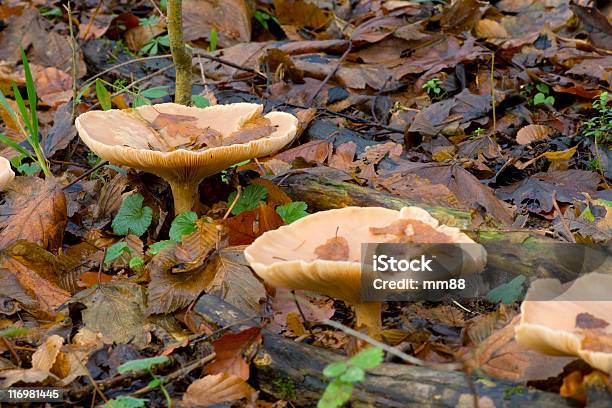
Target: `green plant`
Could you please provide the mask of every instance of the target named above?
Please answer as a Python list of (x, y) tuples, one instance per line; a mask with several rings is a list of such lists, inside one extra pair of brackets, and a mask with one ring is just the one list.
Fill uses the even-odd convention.
[(497, 303), (501, 302), (505, 304), (511, 304), (519, 300), (523, 292), (524, 287), (524, 283), (526, 279), (524, 275), (518, 275), (513, 279), (509, 282), (498, 286), (490, 291), (487, 296), (488, 300), (493, 303)]
[(297, 201), (286, 204), (277, 206), (275, 210), (280, 216), (287, 225), (295, 221), (308, 215), (307, 210), (307, 204), (301, 201)]
[(126, 396), (120, 396), (110, 400), (102, 406), (104, 408), (145, 408), (147, 400), (143, 399)]
[(169, 234), (171, 240), (177, 242), (181, 242), (183, 237), (187, 235), (191, 234), (197, 230), (196, 224), (198, 217), (195, 212), (190, 211), (188, 212), (184, 212), (176, 216), (172, 222)]
[(110, 110), (112, 107), (111, 96), (109, 92), (105, 86), (103, 81), (98, 77), (95, 82), (95, 89), (96, 95), (101, 107), (105, 111)]
[(536, 88), (538, 92), (533, 96), (532, 103), (535, 106), (545, 104), (553, 106), (555, 102), (555, 96), (549, 95), (550, 91), (550, 87), (546, 84), (542, 83), (537, 83)]
[(484, 134), (485, 130), (479, 127), (472, 132), (469, 137), (472, 140), (476, 139), (479, 137)]
[(440, 84), (440, 79), (434, 77), (426, 82), (421, 88), (429, 95), (432, 100), (440, 100), (445, 96), (446, 92), (441, 89)]
[[(260, 202), (265, 200), (267, 196), (267, 191), (264, 186), (256, 184), (251, 184), (244, 189), (231, 210), (231, 214), (237, 215), (245, 211), (249, 211), (258, 208)], [(237, 192), (232, 192), (228, 198), (228, 206), (232, 205), (235, 199)]]
[(221, 174), (220, 172), (222, 182), (229, 184), (229, 172), (241, 166), (248, 164), (251, 160), (246, 160), (244, 161), (236, 164), (229, 167), (225, 170), (221, 171)]
[(130, 255), (132, 251), (129, 247), (127, 243), (123, 241), (120, 241), (107, 248), (103, 263), (107, 265), (124, 255)]
[(354, 384), (365, 380), (365, 370), (372, 369), (376, 367), (383, 361), (384, 353), (382, 349), (378, 348), (369, 348), (360, 352), (346, 361), (335, 362), (327, 365), (323, 371), (324, 376), (331, 379), (317, 405), (318, 408), (336, 408), (341, 406), (348, 401), (352, 394)]
[(111, 225), (115, 234), (122, 235), (127, 235), (130, 233), (140, 236), (144, 234), (150, 225), (152, 220), (152, 209), (147, 206), (143, 207), (144, 198), (141, 194), (135, 193), (124, 198), (119, 210)]
[[(131, 372), (147, 371), (151, 375), (152, 379), (148, 384), (148, 388), (151, 389), (160, 388), (166, 399), (168, 407), (172, 406), (172, 401), (168, 392), (163, 383), (163, 380), (157, 377), (152, 370), (154, 366), (168, 363), (171, 360), (166, 356), (159, 356), (157, 357), (147, 358), (129, 361), (119, 366), (116, 370), (121, 374), (125, 374)], [(123, 396), (116, 399), (117, 400), (122, 399), (120, 407), (143, 407), (145, 400)], [(111, 403), (116, 400), (110, 400), (107, 404)], [(111, 404), (113, 408), (118, 406)]]
[(147, 252), (151, 255), (155, 255), (161, 251), (163, 249), (173, 244), (176, 241), (170, 240), (163, 240), (158, 242), (157, 242), (150, 245)]
[(0, 331), (0, 337), (14, 337), (26, 335), (26, 334), (31, 330), (25, 327), (10, 327)]
[[(19, 111), (21, 117), (19, 117), (0, 90), (0, 103), (8, 113), (12, 121), (18, 126), (19, 130), (33, 150), (34, 155), (19, 144), (5, 136), (4, 134), (0, 134), (0, 142), (12, 148), (23, 156), (28, 158), (35, 162), (47, 177), (53, 176), (48, 166), (47, 161), (40, 143), (39, 132), (39, 124), (37, 110), (37, 97), (35, 85), (24, 49), (20, 49), (26, 82), (26, 89), (29, 106), (29, 111), (27, 108), (24, 100), (15, 82), (12, 82), (12, 88)], [(22, 126), (20, 118), (25, 124), (27, 130)]]
[(139, 55), (148, 55), (152, 56), (158, 54), (160, 47), (164, 47), (169, 48), (170, 46), (169, 38), (168, 34), (164, 34), (156, 37), (146, 42), (143, 46), (138, 52)]
[(269, 22), (273, 22), (280, 26), (280, 24), (277, 18), (276, 17), (265, 12), (264, 11), (256, 10), (253, 16), (258, 23), (266, 30), (269, 31), (270, 27)]
[(582, 128), (582, 137), (591, 138), (597, 143), (608, 143), (612, 141), (612, 107), (609, 107), (607, 101), (609, 93), (607, 92), (602, 92), (599, 96), (595, 97), (592, 103), (592, 107), (596, 111), (596, 115), (587, 121)]
[(218, 37), (217, 32), (213, 27), (210, 32), (210, 37), (208, 50), (209, 52), (213, 52), (216, 51), (218, 43)]
[(140, 18), (139, 21), (140, 26), (144, 27), (148, 27), (152, 26), (156, 24), (160, 21), (159, 16), (155, 15), (151, 15), (151, 16), (143, 18)]
[(210, 104), (209, 100), (205, 97), (201, 95), (192, 95), (192, 102), (194, 106), (200, 108), (204, 108), (210, 106)]

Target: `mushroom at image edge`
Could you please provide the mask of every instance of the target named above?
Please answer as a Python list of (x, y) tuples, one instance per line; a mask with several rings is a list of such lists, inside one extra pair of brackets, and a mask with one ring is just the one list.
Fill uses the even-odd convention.
[(607, 373), (612, 372), (612, 300), (605, 300), (610, 298), (610, 291), (612, 287), (612, 275), (594, 272), (582, 276), (571, 283), (563, 285), (556, 279), (540, 279), (532, 283), (521, 306), (520, 322), (515, 329), (515, 339), (521, 345), (546, 355), (572, 355), (581, 358), (591, 366)]
[[(443, 234), (445, 242), (475, 244), (471, 239), (457, 228), (441, 225), (426, 211), (418, 207), (405, 207), (400, 211), (377, 207), (348, 207), (344, 208), (318, 212), (275, 230), (266, 232), (245, 249), (245, 257), (254, 271), (267, 283), (275, 287), (282, 287), (295, 290), (306, 290), (320, 293), (343, 300), (355, 309), (356, 327), (366, 326), (371, 337), (379, 337), (382, 329), (381, 302), (361, 302), (361, 243), (371, 243), (390, 242), (388, 236), (372, 233), (371, 228), (384, 228), (399, 221), (416, 221), (430, 229), (436, 234)], [(345, 238), (348, 245), (348, 255), (346, 260), (331, 260), (317, 258), (317, 251), (329, 238)], [(486, 262), (486, 251), (479, 245), (471, 248), (468, 252), (470, 259), (465, 262), (464, 273), (470, 273), (482, 270)], [(418, 231), (415, 229), (414, 242), (419, 242)]]
[[(271, 112), (264, 116), (274, 128), (271, 134), (256, 140), (224, 146), (212, 147), (199, 151), (195, 151), (179, 147), (171, 151), (162, 151), (151, 148), (162, 144), (166, 146), (178, 146), (189, 142), (189, 135), (185, 134), (185, 128), (192, 134), (211, 130), (225, 137), (240, 130), (243, 125), (260, 116), (263, 109), (262, 105), (247, 103), (239, 103), (201, 108), (189, 107), (171, 103), (143, 106), (131, 110), (90, 111), (81, 115), (76, 119), (75, 124), (83, 141), (95, 154), (111, 163), (130, 167), (152, 173), (166, 180), (170, 184), (174, 200), (176, 214), (191, 210), (195, 202), (199, 184), (205, 177), (215, 174), (239, 162), (272, 154), (280, 150), (292, 141), (297, 131), (297, 118), (286, 112)], [(161, 115), (176, 121), (170, 124), (172, 132), (166, 132), (161, 136), (151, 124)]]
[(12, 171), (10, 161), (0, 155), (0, 191), (4, 191), (13, 180), (16, 174)]

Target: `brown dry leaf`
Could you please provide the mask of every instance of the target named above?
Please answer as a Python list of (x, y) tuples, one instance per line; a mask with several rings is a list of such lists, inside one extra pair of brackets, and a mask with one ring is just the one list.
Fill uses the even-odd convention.
[(345, 237), (337, 236), (327, 240), (325, 243), (316, 247), (314, 252), (318, 259), (328, 260), (335, 261), (347, 261), (349, 257), (349, 249), (348, 242)]
[(392, 242), (407, 242), (430, 243), (452, 243), (453, 241), (452, 237), (438, 231), (430, 225), (417, 220), (398, 220), (386, 226), (378, 228), (374, 227), (368, 228), (373, 235), (392, 235), (395, 237)]
[(72, 97), (72, 76), (54, 67), (49, 67), (43, 69), (35, 74), (35, 84), (38, 96), (43, 103), (53, 108), (58, 105), (69, 101)]
[(209, 40), (211, 29), (215, 29), (217, 33), (219, 46), (224, 47), (229, 47), (238, 43), (248, 43), (251, 39), (251, 14), (245, 0), (226, 0), (222, 1), (214, 0), (183, 0), (182, 10), (185, 41), (191, 41), (203, 38)]
[(610, 323), (603, 319), (597, 318), (589, 313), (583, 312), (576, 315), (576, 328), (585, 329), (595, 329), (608, 327)]
[(268, 179), (262, 178), (258, 178), (251, 181), (251, 184), (255, 184), (260, 185), (266, 188), (267, 192), (267, 203), (270, 207), (275, 208), (279, 205), (287, 204), (292, 202), (292, 200), (277, 184), (272, 181)]
[(245, 360), (243, 355), (253, 343), (259, 341), (261, 328), (257, 327), (252, 327), (237, 333), (229, 333), (225, 334), (219, 339), (213, 342), (216, 355), (215, 360), (205, 367), (204, 374), (217, 374), (224, 373), (236, 376), (246, 381), (249, 377), (249, 366)]
[(484, 10), (483, 7), (483, 3), (477, 0), (456, 0), (444, 9), (441, 19), (441, 23), (445, 31), (456, 33), (461, 33), (472, 30), (478, 21), (479, 22)]
[(136, 52), (140, 50), (146, 43), (166, 31), (166, 24), (161, 20), (157, 23), (152, 25), (144, 26), (140, 25), (136, 27), (129, 29), (125, 34), (125, 40), (128, 47), (131, 51)]
[(573, 358), (548, 356), (524, 349), (514, 340), (514, 330), (521, 317), (517, 315), (511, 322), (502, 329), (494, 332), (473, 351), (473, 355), (466, 361), (467, 365), (475, 369), (479, 369), (496, 378), (518, 381), (540, 380), (557, 376)]
[(295, 312), (289, 312), (286, 316), (286, 324), (288, 329), (296, 336), (301, 336), (305, 334), (306, 330), (302, 322), (301, 318), (299, 314)]
[(268, 71), (274, 73), (275, 80), (285, 82), (290, 81), (294, 83), (304, 83), (304, 72), (296, 67), (290, 55), (283, 51), (277, 48), (271, 48), (266, 51), (263, 61), (267, 65)]
[(29, 384), (33, 384), (46, 385), (55, 383), (58, 379), (46, 370), (32, 369), (15, 369), (11, 370), (4, 370), (0, 372), (0, 378), (5, 379), (0, 384), (1, 387), (6, 388), (10, 387), (14, 384), (21, 382)]
[(533, 142), (547, 139), (550, 135), (554, 133), (554, 129), (547, 126), (541, 125), (537, 125), (533, 124), (524, 127), (519, 130), (517, 134), (516, 139), (517, 143), (522, 145), (529, 144)]
[(397, 196), (407, 198), (413, 198), (418, 197), (419, 201), (434, 205), (440, 205), (452, 208), (464, 208), (457, 198), (449, 188), (441, 184), (433, 184), (428, 180), (413, 174), (404, 175), (397, 173), (382, 177), (375, 177), (372, 181), (376, 186)]
[(336, 150), (329, 160), (329, 166), (343, 171), (347, 171), (349, 167), (352, 163), (357, 149), (357, 145), (354, 142), (350, 141), (340, 145), (336, 147)]
[(85, 288), (89, 288), (100, 283), (106, 283), (112, 281), (113, 277), (114, 276), (103, 273), (99, 273), (95, 271), (88, 271), (90, 272), (85, 272), (80, 275), (78, 283), (79, 287)]
[(71, 114), (72, 104), (71, 102), (67, 102), (57, 108), (53, 116), (53, 126), (48, 131), (42, 142), (43, 149), (47, 157), (52, 157), (57, 151), (65, 149), (72, 141), (76, 136), (77, 132), (72, 120)]
[(251, 141), (260, 139), (269, 136), (275, 131), (275, 127), (271, 125), (271, 121), (264, 117), (258, 117), (250, 120), (242, 125), (240, 129), (230, 134), (227, 138), (223, 140), (224, 145), (247, 143)]
[(598, 329), (586, 329), (582, 331), (582, 335), (581, 349), (584, 350), (599, 352), (604, 353), (612, 353), (612, 334)]
[(257, 209), (249, 211), (245, 211), (233, 217), (223, 220), (223, 224), (227, 229), (228, 233), (229, 245), (247, 245), (253, 242), (259, 236), (267, 231), (276, 229), (285, 224), (283, 220), (273, 208), (265, 204), (261, 203)]
[(60, 335), (52, 335), (45, 340), (44, 343), (39, 346), (32, 356), (32, 368), (41, 370), (50, 371), (55, 363), (58, 356), (60, 354), (60, 350), (65, 340)]
[(151, 124), (153, 128), (159, 131), (163, 135), (167, 135), (172, 139), (186, 139), (197, 136), (204, 131), (196, 126), (197, 122), (197, 118), (192, 116), (184, 115), (179, 115), (164, 113), (159, 113)]
[(581, 371), (577, 370), (572, 372), (563, 378), (563, 383), (561, 386), (559, 394), (563, 397), (572, 398), (586, 405), (587, 399), (587, 392), (586, 385), (584, 382), (584, 376)]
[(92, 22), (91, 16), (83, 18), (82, 19), (81, 23), (79, 23), (79, 30), (78, 37), (83, 40), (93, 39), (102, 37), (108, 29), (114, 17), (113, 15), (107, 15), (99, 13), (96, 13)]
[(59, 184), (54, 178), (50, 177), (44, 180), (34, 177), (16, 177), (13, 181), (5, 195), (5, 204), (0, 207), (0, 228), (2, 232), (0, 236), (0, 249), (6, 247), (14, 240), (23, 239), (47, 249), (52, 250), (58, 249), (62, 242), (64, 230), (67, 220), (66, 198)]
[(484, 38), (488, 39), (495, 38), (506, 38), (509, 36), (506, 30), (503, 25), (498, 22), (494, 20), (488, 19), (482, 19), (477, 22), (475, 29), (475, 33), (478, 38)]
[(332, 144), (326, 140), (314, 140), (280, 153), (273, 158), (289, 163), (299, 157), (303, 158), (306, 162), (315, 162), (323, 164), (329, 156), (332, 150)]
[(301, 28), (306, 27), (315, 30), (325, 27), (333, 17), (333, 13), (319, 8), (316, 4), (302, 0), (274, 0), (275, 16), (280, 21), (281, 25), (295, 26)]
[(187, 389), (183, 397), (183, 402), (187, 407), (208, 406), (225, 402), (241, 400), (246, 399), (252, 403), (257, 399), (257, 393), (246, 381), (239, 377), (225, 373), (213, 375), (208, 375), (201, 379), (194, 381)]
[(274, 332), (279, 333), (286, 328), (287, 322), (287, 315), (291, 313), (301, 313), (296, 304), (296, 300), (300, 305), (300, 307), (307, 321), (312, 322), (318, 322), (326, 319), (330, 319), (335, 313), (334, 303), (333, 299), (323, 296), (308, 292), (299, 291), (295, 291), (295, 299), (290, 290), (283, 288), (277, 288), (276, 293), (272, 301), (273, 320), (268, 328)]

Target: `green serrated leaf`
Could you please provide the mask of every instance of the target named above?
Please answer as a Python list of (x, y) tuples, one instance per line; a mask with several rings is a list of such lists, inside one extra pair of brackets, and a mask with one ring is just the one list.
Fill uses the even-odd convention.
[(129, 262), (129, 268), (132, 269), (136, 269), (140, 268), (144, 266), (144, 261), (141, 257), (137, 256), (136, 257), (132, 257)]
[(103, 405), (103, 408), (144, 408), (147, 401), (146, 399), (143, 399), (126, 396), (120, 396), (110, 400)]
[(111, 97), (109, 92), (106, 88), (103, 82), (98, 78), (95, 83), (96, 84), (95, 89), (96, 95), (101, 106), (104, 111), (110, 110), (112, 107)]
[(544, 103), (553, 106), (555, 102), (555, 98), (552, 96), (548, 96), (544, 101)]
[(166, 47), (170, 47), (169, 35), (167, 33), (166, 35), (160, 36), (157, 40), (159, 44)]
[(32, 163), (26, 163), (22, 164), (17, 167), (17, 170), (23, 174), (30, 176), (34, 175), (40, 172), (41, 170), (40, 166), (36, 163)]
[(378, 348), (369, 348), (360, 352), (348, 360), (348, 364), (352, 366), (358, 367), (364, 370), (371, 369), (376, 367), (382, 362), (384, 357), (384, 353), (382, 349)]
[(348, 368), (348, 366), (345, 362), (339, 361), (340, 362), (335, 362), (328, 365), (324, 368), (323, 373), (326, 377), (331, 377), (329, 378), (337, 377), (344, 373)]
[(341, 381), (335, 380), (329, 383), (323, 395), (319, 401), (318, 400), (317, 408), (337, 408), (341, 406), (348, 401), (352, 394), (353, 389), (353, 385), (350, 383), (345, 383)]
[(523, 285), (526, 280), (525, 276), (519, 275), (509, 282), (501, 285), (491, 290), (487, 296), (487, 298), (490, 302), (495, 303), (501, 302), (505, 304), (510, 304), (516, 302), (521, 297), (524, 288)]
[(155, 255), (161, 251), (162, 249), (167, 247), (175, 243), (175, 241), (171, 240), (164, 240), (157, 242), (149, 246), (148, 253), (152, 255)]
[(131, 251), (126, 242), (120, 241), (108, 247), (104, 260), (104, 264), (108, 264), (119, 258), (122, 254), (127, 253)]
[(549, 92), (549, 88), (547, 84), (542, 83), (538, 83), (537, 85), (536, 83), (536, 89), (545, 94), (548, 94)]
[(192, 95), (192, 101), (194, 105), (195, 106), (199, 108), (205, 108), (210, 106), (210, 103), (208, 99), (201, 95)]
[(339, 378), (340, 381), (348, 382), (352, 383), (362, 381), (365, 379), (365, 373), (364, 369), (354, 366), (350, 366), (346, 372), (342, 374)]
[(132, 372), (145, 370), (149, 370), (156, 365), (167, 363), (170, 359), (166, 356), (158, 356), (156, 357), (146, 358), (129, 361), (117, 367), (117, 371), (121, 374)]
[(128, 235), (130, 232), (138, 236), (140, 236), (144, 234), (150, 225), (152, 220), (152, 210), (149, 206), (142, 207), (144, 199), (142, 195), (136, 193), (125, 197), (117, 214), (112, 223), (112, 227), (114, 232), (119, 235)]
[[(267, 190), (263, 185), (253, 184), (246, 187), (242, 192), (231, 212), (233, 215), (237, 215), (245, 211), (249, 211), (258, 208), (260, 202), (265, 201), (267, 194)], [(228, 207), (232, 204), (237, 193), (233, 191), (228, 198)]]
[(534, 97), (533, 100), (533, 104), (535, 105), (544, 104), (546, 99), (545, 95), (541, 93), (537, 93)]
[(0, 331), (0, 337), (16, 337), (26, 335), (29, 331), (29, 329), (24, 327), (10, 327)]
[(197, 231), (196, 222), (198, 218), (196, 213), (190, 211), (188, 212), (184, 212), (175, 217), (175, 218), (172, 222), (171, 227), (169, 233), (170, 239), (176, 242), (181, 242), (183, 237)]
[(276, 207), (276, 211), (287, 225), (295, 221), (308, 215), (307, 210), (307, 203), (300, 201), (296, 201), (288, 204), (280, 205)]
[(168, 92), (168, 87), (166, 86), (158, 86), (160, 87), (155, 87), (144, 90), (140, 92), (140, 95), (150, 99), (161, 98), (169, 95)]

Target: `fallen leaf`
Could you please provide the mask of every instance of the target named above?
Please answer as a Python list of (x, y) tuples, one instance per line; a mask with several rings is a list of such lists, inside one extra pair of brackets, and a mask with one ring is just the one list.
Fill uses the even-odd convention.
[(603, 319), (598, 318), (587, 312), (583, 312), (576, 315), (576, 328), (587, 329), (595, 329), (608, 327), (610, 323)]
[(28, 384), (37, 384), (42, 385), (54, 383), (59, 379), (45, 370), (33, 369), (14, 369), (12, 370), (4, 370), (0, 372), (0, 377), (4, 379), (0, 384), (4, 388), (10, 387), (14, 384), (22, 382)]
[(307, 27), (314, 30), (322, 28), (332, 19), (333, 13), (319, 8), (316, 4), (302, 0), (274, 0), (275, 16), (279, 20), (282, 25), (287, 25), (300, 27)]
[(547, 126), (541, 125), (531, 124), (520, 129), (517, 134), (516, 139), (517, 143), (523, 145), (530, 144), (530, 143), (547, 139), (550, 135), (554, 133), (554, 129)]
[(304, 83), (304, 72), (300, 69), (296, 67), (290, 55), (283, 51), (277, 48), (271, 48), (267, 50), (263, 60), (263, 63), (267, 64), (267, 69), (274, 74), (275, 79), (281, 81), (290, 81), (294, 83)]
[(208, 375), (191, 383), (183, 396), (183, 402), (187, 407), (204, 406), (209, 406), (225, 402), (241, 400), (246, 399), (252, 403), (256, 400), (258, 393), (248, 384), (242, 378), (225, 373), (213, 375)]
[(0, 208), (0, 228), (3, 232), (0, 236), (0, 249), (6, 247), (14, 240), (23, 239), (49, 250), (55, 250), (61, 245), (67, 220), (66, 198), (59, 184), (53, 177), (49, 177), (45, 180), (35, 177), (16, 177), (13, 181), (5, 195), (5, 203)]
[(330, 298), (313, 293), (301, 291), (295, 291), (295, 298), (289, 289), (281, 288), (276, 288), (276, 293), (272, 301), (273, 320), (268, 328), (274, 332), (279, 333), (287, 327), (287, 316), (291, 313), (301, 314), (296, 304), (299, 303), (302, 312), (308, 322), (319, 322), (332, 317), (335, 314), (334, 301)]
[(225, 334), (219, 339), (213, 342), (213, 346), (215, 350), (216, 356), (215, 360), (211, 363), (207, 365), (204, 371), (205, 374), (219, 374), (224, 373), (236, 376), (246, 381), (249, 377), (249, 366), (244, 359), (243, 355), (252, 344), (258, 340), (261, 329), (258, 327), (253, 327), (244, 330), (238, 333), (229, 333)]
[(228, 0), (224, 1), (206, 0), (184, 0), (182, 6), (184, 34), (184, 41), (191, 41), (203, 38), (210, 41), (210, 33), (212, 29), (216, 30), (218, 37), (218, 44), (222, 47), (228, 47), (240, 43), (246, 43), (250, 41), (251, 37), (251, 14), (245, 0)]
[(497, 38), (506, 38), (509, 36), (506, 30), (503, 25), (498, 22), (494, 20), (488, 19), (480, 19), (476, 24), (475, 29), (475, 33), (478, 38), (484, 38), (488, 39)]
[(318, 259), (336, 261), (347, 261), (349, 257), (349, 249), (348, 242), (345, 237), (337, 236), (327, 240), (325, 243), (315, 248), (314, 252)]
[(290, 163), (297, 158), (300, 157), (309, 162), (325, 163), (332, 150), (332, 144), (326, 140), (314, 140), (277, 154), (274, 158), (285, 162)]
[(113, 19), (113, 15), (108, 15), (100, 13), (91, 13), (95, 15), (92, 22), (91, 16), (82, 18), (79, 24), (79, 30), (78, 37), (83, 40), (93, 39), (102, 37), (108, 29)]
[(35, 83), (37, 94), (43, 103), (53, 108), (58, 105), (69, 101), (72, 97), (72, 76), (54, 67), (48, 67), (41, 70), (35, 74)]
[(355, 155), (357, 149), (357, 145), (354, 142), (350, 141), (340, 145), (336, 147), (335, 152), (329, 160), (329, 166), (343, 171), (347, 171), (352, 162)]
[(294, 335), (298, 337), (303, 335), (307, 332), (302, 322), (301, 318), (299, 314), (295, 312), (291, 312), (286, 315), (286, 323), (287, 327), (292, 333)]
[(232, 133), (223, 140), (224, 145), (247, 143), (251, 141), (260, 139), (269, 136), (275, 131), (275, 127), (271, 125), (271, 121), (264, 117), (258, 117), (252, 119), (245, 123), (236, 131)]
[(57, 108), (53, 117), (53, 125), (48, 131), (42, 142), (43, 149), (47, 157), (51, 157), (58, 151), (65, 149), (70, 144), (77, 134), (76, 128), (72, 122), (71, 114), (72, 104), (71, 102), (67, 102)]
[(42, 345), (38, 347), (32, 356), (32, 368), (33, 368), (50, 372), (59, 354), (64, 341), (63, 337), (56, 335), (52, 335), (46, 339)]

